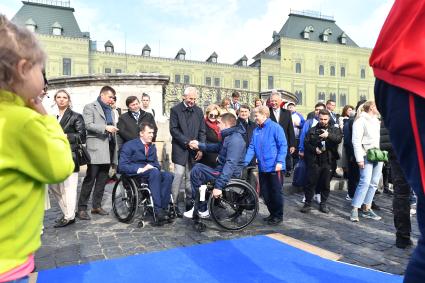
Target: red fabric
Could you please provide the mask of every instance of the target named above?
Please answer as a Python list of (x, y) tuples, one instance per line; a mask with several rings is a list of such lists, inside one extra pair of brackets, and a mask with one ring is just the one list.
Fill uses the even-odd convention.
[(425, 98), (425, 58), (424, 54), (425, 46), (425, 9), (425, 0), (396, 0), (383, 26), (370, 58), (369, 63), (373, 69), (376, 77), (393, 85), (410, 91), (420, 96)]
[(212, 129), (213, 129), (216, 134), (218, 138), (218, 140), (222, 141), (221, 140), (221, 135), (220, 130), (218, 126), (218, 121), (214, 122), (211, 121), (207, 118), (205, 118), (205, 121), (206, 125)]
[(422, 187), (425, 194), (425, 162), (423, 158), (422, 158), (424, 155), (419, 132), (419, 129), (416, 117), (416, 112), (413, 94), (410, 94), (409, 99), (409, 104), (410, 116), (415, 143), (417, 152), (419, 167), (421, 177)]
[(149, 146), (148, 144), (145, 144), (145, 152), (146, 158), (148, 156)]

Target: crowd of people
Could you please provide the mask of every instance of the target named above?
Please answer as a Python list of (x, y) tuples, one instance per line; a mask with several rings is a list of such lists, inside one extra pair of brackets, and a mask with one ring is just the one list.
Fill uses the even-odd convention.
[[(224, 186), (233, 178), (242, 178), (244, 168), (258, 168), (258, 182), (248, 173), (246, 178), (257, 185), (269, 213), (263, 220), (269, 225), (279, 225), (283, 220), (284, 197), (282, 192), (284, 176), (304, 174), (305, 178), (302, 213), (310, 213), (314, 200), (319, 203), (319, 211), (327, 215), (330, 210), (327, 204), (332, 176), (348, 178), (348, 193), (346, 198), (351, 204), (349, 221), (358, 222), (361, 217), (380, 220), (374, 199), (383, 170), (392, 179), (393, 191), (386, 184), (385, 191), (394, 194), (394, 217), (397, 247), (404, 248), (413, 245), (410, 236), (410, 202), (415, 194), (418, 199), (417, 209), (420, 232), (424, 229), (423, 187), (425, 172), (423, 153), (423, 119), (424, 113), (423, 77), (413, 77), (405, 66), (418, 66), (410, 62), (417, 59), (406, 56), (398, 61), (397, 47), (392, 54), (381, 50), (389, 44), (402, 45), (398, 40), (422, 23), (424, 17), (416, 13), (424, 8), (412, 9), (411, 5), (423, 5), (422, 1), (396, 1), (372, 54), (371, 63), (377, 77), (375, 93), (376, 101), (360, 101), (356, 108), (349, 105), (344, 107), (341, 115), (336, 114), (336, 101), (318, 102), (305, 119), (296, 109), (295, 103), (282, 101), (281, 93), (273, 91), (267, 102), (257, 98), (253, 107), (239, 103), (240, 94), (236, 92), (221, 101), (220, 105), (210, 104), (205, 112), (195, 103), (198, 97), (197, 88), (187, 87), (181, 101), (170, 110), (170, 128), (174, 173), (161, 171), (154, 142), (158, 131), (154, 118), (155, 112), (149, 105), (149, 94), (142, 94), (142, 105), (136, 95), (126, 98), (127, 113), (121, 113), (116, 106), (117, 94), (111, 86), (103, 86), (96, 100), (85, 106), (82, 115), (71, 110), (71, 95), (65, 90), (58, 90), (54, 96), (58, 114), (50, 115), (43, 106), (42, 99), (46, 92), (46, 80), (43, 71), (46, 56), (33, 34), (15, 25), (0, 14), (0, 128), (1, 132), (0, 195), (0, 282), (26, 282), (27, 275), (34, 269), (34, 253), (41, 244), (40, 237), (44, 210), (45, 184), (49, 185), (63, 213), (54, 224), (57, 228), (75, 224), (75, 216), (82, 220), (91, 220), (88, 210), (90, 195), (92, 200), (90, 214), (108, 215), (102, 204), (104, 190), (112, 168), (120, 173), (141, 178), (148, 182), (151, 189), (158, 226), (168, 222), (167, 212), (171, 198), (178, 205), (178, 195), (184, 194), (185, 213), (174, 207), (178, 217), (193, 217), (195, 196), (202, 185), (209, 181), (214, 181), (213, 197), (220, 197)], [(420, 282), (424, 277), (424, 240), (421, 236), (406, 275), (406, 282)], [(77, 202), (78, 172), (80, 167), (77, 149), (85, 143), (90, 158)], [(412, 25), (398, 33), (388, 30), (398, 30), (398, 9), (410, 15)], [(208, 217), (208, 210), (204, 202), (197, 211), (201, 217)], [(394, 60), (400, 64), (387, 65)], [(383, 117), (381, 122), (378, 107)]]

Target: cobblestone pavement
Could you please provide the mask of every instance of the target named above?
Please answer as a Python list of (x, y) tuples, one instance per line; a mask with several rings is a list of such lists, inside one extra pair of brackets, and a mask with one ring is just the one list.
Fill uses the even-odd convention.
[[(254, 222), (242, 232), (228, 232), (220, 230), (212, 222), (207, 221), (208, 230), (202, 233), (194, 231), (189, 219), (177, 219), (174, 223), (159, 227), (154, 227), (147, 225), (143, 228), (137, 228), (137, 220), (129, 224), (120, 223), (115, 219), (111, 210), (111, 199), (112, 185), (108, 185), (105, 191), (104, 202), (104, 208), (112, 213), (107, 216), (93, 215), (91, 221), (78, 221), (68, 227), (53, 229), (54, 221), (61, 213), (55, 200), (51, 198), (52, 208), (46, 212), (44, 233), (42, 237), (42, 246), (36, 254), (36, 268), (40, 270), (83, 263), (95, 260), (108, 259), (179, 247), (211, 242), (218, 240), (273, 233), (281, 233), (330, 251), (343, 255), (342, 261), (362, 266), (397, 274), (403, 274), (409, 258), (413, 249), (402, 250), (395, 247), (395, 232), (391, 210), (391, 197), (381, 194), (376, 197), (376, 202), (383, 208), (377, 213), (384, 218), (380, 221), (361, 219), (359, 223), (353, 223), (349, 221), (350, 204), (345, 199), (346, 191), (332, 191), (328, 202), (331, 212), (327, 216), (316, 209), (308, 215), (302, 214), (299, 210), (302, 206), (301, 199), (302, 193), (293, 193), (285, 196), (285, 205), (284, 222), (279, 226), (272, 227), (265, 224), (261, 219), (269, 214), (262, 202), (259, 214)], [(415, 216), (412, 218), (413, 238), (415, 245), (419, 234)]]

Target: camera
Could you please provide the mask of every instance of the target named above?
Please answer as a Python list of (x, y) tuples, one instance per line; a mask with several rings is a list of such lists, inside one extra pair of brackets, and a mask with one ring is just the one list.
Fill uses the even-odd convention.
[(319, 136), (325, 132), (325, 130), (323, 129), (317, 128), (315, 131), (315, 135), (317, 139), (317, 146), (322, 152), (326, 151), (326, 144), (325, 139), (324, 139)]

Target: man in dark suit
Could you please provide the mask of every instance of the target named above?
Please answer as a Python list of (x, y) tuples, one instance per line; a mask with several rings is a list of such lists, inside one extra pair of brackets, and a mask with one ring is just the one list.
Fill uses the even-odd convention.
[(339, 114), (334, 113), (334, 111), (336, 107), (336, 103), (334, 100), (330, 99), (326, 101), (326, 108), (330, 113), (330, 119), (329, 123), (333, 126), (339, 127)]
[(279, 124), (283, 128), (288, 145), (288, 152), (286, 156), (286, 177), (289, 177), (292, 169), (291, 166), (292, 162), (290, 162), (291, 155), (294, 153), (296, 145), (296, 140), (293, 125), (291, 112), (287, 110), (280, 107), (282, 99), (279, 93), (273, 93), (270, 98), (270, 106), (271, 104), (270, 113), (270, 119)]
[[(187, 87), (184, 92), (183, 101), (170, 109), (170, 133), (172, 137), (172, 161), (174, 164), (174, 178), (172, 186), (172, 193), (174, 202), (177, 204), (177, 199), (184, 176), (185, 178), (185, 183), (186, 201), (192, 201), (192, 197), (190, 181), (190, 171), (194, 163), (202, 158), (202, 151), (194, 151), (189, 148), (189, 142), (192, 140), (197, 140), (205, 144), (206, 136), (205, 123), (202, 109), (195, 105), (198, 97), (197, 89), (193, 87)], [(177, 214), (180, 218), (182, 215), (179, 209), (177, 207)], [(191, 207), (192, 203), (186, 203)]]
[(156, 139), (157, 131), (157, 127), (153, 116), (149, 113), (144, 111), (140, 108), (140, 104), (139, 99), (135, 96), (129, 96), (126, 100), (126, 105), (129, 111), (121, 115), (120, 115), (117, 126), (119, 130), (118, 135), (122, 139), (122, 143), (135, 139), (139, 136), (139, 126), (143, 123), (148, 123), (154, 126), (154, 132), (153, 141), (157, 140)]

